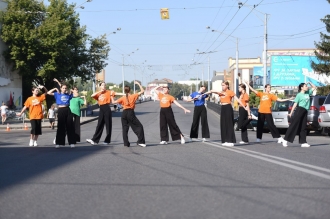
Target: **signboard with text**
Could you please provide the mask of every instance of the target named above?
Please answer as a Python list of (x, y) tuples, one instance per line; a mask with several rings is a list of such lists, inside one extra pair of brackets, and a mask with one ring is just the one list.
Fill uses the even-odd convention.
[[(253, 84), (253, 88), (258, 89), (263, 87), (263, 86), (264, 68), (259, 66), (257, 66), (253, 68), (253, 79), (252, 77)], [(270, 69), (271, 68), (267, 67), (267, 73), (266, 84), (268, 84), (270, 83), (269, 79), (269, 75)]]

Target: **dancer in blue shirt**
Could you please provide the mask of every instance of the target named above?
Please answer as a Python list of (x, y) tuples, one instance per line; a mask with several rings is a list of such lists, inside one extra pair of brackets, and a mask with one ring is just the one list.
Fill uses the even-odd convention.
[(210, 138), (210, 134), (209, 129), (207, 117), (207, 111), (205, 105), (205, 99), (209, 96), (206, 94), (204, 94), (206, 88), (203, 84), (200, 88), (199, 92), (193, 92), (189, 97), (187, 101), (194, 101), (194, 105), (195, 105), (194, 109), (193, 120), (190, 133), (190, 141), (194, 138), (198, 138), (199, 122), (201, 118), (202, 134), (203, 141), (206, 141), (206, 138)]

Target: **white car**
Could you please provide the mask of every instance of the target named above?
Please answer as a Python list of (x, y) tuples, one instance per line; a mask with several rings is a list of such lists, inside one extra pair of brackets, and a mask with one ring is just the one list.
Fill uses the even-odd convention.
[(330, 94), (328, 94), (322, 106), (320, 106), (319, 111), (318, 121), (320, 126), (324, 128), (324, 131), (330, 135)]

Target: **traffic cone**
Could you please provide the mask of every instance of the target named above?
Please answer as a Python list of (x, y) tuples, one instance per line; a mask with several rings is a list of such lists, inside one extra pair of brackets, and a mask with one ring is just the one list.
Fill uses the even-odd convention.
[(9, 123), (7, 123), (7, 126), (6, 131), (10, 131)]
[(27, 124), (25, 123), (24, 122), (25, 126), (24, 124), (24, 130), (28, 130)]

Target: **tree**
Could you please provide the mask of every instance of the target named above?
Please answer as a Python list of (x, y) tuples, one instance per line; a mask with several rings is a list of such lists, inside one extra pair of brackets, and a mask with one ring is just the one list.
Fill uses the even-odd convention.
[[(315, 42), (314, 43), (316, 47), (315, 54), (319, 62), (320, 63), (311, 62), (311, 67), (312, 65), (313, 70), (319, 73), (325, 73), (326, 75), (330, 75), (330, 35), (325, 34), (320, 32), (320, 36), (321, 40), (319, 43)], [(321, 21), (325, 23), (327, 32), (330, 33), (330, 15), (326, 15)], [(330, 5), (330, 0), (327, 0), (329, 3)]]
[(317, 93), (318, 95), (322, 95), (327, 96), (329, 93), (330, 95), (330, 85), (326, 86), (320, 87), (317, 88)]
[(250, 107), (254, 107), (257, 108), (259, 106), (260, 102), (260, 98), (256, 96), (257, 95), (253, 92), (250, 92), (249, 99), (249, 103)]
[[(42, 1), (32, 0), (9, 0), (8, 3), (7, 11), (2, 14), (3, 26), (2, 24), (1, 36), (3, 40), (8, 46), (8, 50), (3, 53), (7, 61), (13, 63), (13, 70), (18, 70), (23, 79), (23, 95), (29, 96), (32, 82), (45, 85), (48, 89), (54, 86), (53, 78), (57, 77), (60, 81), (64, 80), (73, 85), (73, 77), (80, 77), (82, 81), (93, 79), (96, 73), (101, 71), (106, 65), (105, 60), (110, 50), (105, 35), (95, 39), (86, 34), (86, 28), (79, 25), (79, 16), (74, 10), (75, 4), (68, 5), (65, 0), (49, 0), (50, 4), (46, 7)], [(50, 98), (47, 105), (52, 104)]]

